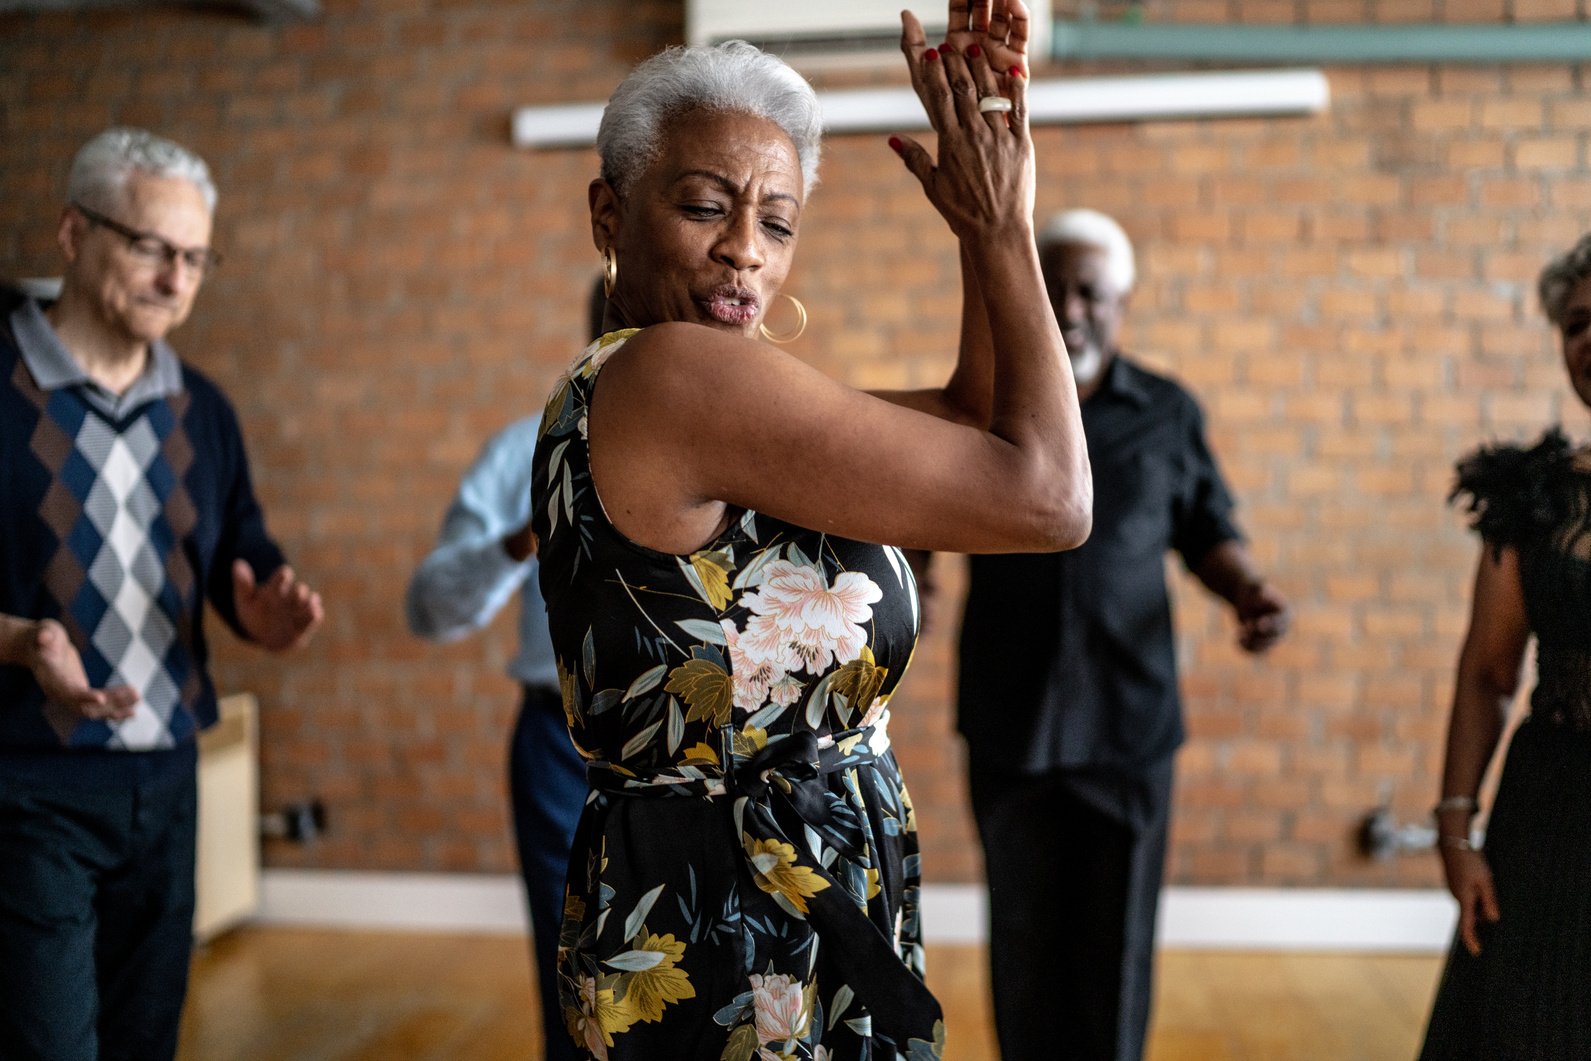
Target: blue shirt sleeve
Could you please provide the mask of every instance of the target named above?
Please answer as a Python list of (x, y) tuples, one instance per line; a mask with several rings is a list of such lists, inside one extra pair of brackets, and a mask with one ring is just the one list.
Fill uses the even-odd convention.
[(437, 545), (416, 569), (406, 592), (405, 611), (408, 628), (417, 636), (436, 641), (454, 641), (486, 625), (535, 569), (535, 559), (517, 563), (503, 550), (502, 539), (529, 521), (532, 462), (540, 417), (529, 417), (512, 423), (488, 441), (465, 477), (444, 518)]

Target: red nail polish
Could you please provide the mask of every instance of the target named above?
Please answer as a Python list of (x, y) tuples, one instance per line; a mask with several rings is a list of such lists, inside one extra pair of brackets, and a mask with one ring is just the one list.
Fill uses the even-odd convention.
[(966, 53), (968, 57), (975, 58), (979, 57), (981, 54), (981, 47), (975, 43), (969, 46)]
[(924, 54), (924, 61), (936, 61), (939, 57), (938, 51), (933, 48), (929, 48)]
[(899, 137), (892, 136), (888, 138), (888, 144), (892, 150), (899, 154), (903, 153), (904, 144)]
[(1021, 66), (1012, 66), (1009, 72), (1010, 76), (1019, 78), (1024, 76)]
[(948, 41), (946, 41), (937, 47), (941, 53), (953, 53), (955, 49), (951, 45)]

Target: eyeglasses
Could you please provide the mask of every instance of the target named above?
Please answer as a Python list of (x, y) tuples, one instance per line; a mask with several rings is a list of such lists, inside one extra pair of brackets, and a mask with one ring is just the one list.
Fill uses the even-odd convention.
[(152, 266), (169, 266), (180, 258), (188, 268), (201, 276), (221, 264), (222, 258), (219, 252), (208, 248), (180, 248), (156, 235), (130, 228), (75, 201), (70, 204), (92, 224), (100, 226), (124, 238), (132, 255), (137, 259)]

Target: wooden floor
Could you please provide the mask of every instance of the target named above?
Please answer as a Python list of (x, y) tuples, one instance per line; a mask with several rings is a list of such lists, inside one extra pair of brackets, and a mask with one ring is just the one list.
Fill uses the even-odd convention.
[[(523, 1061), (542, 1056), (525, 942), (518, 937), (352, 932), (254, 927), (233, 932), (201, 949), (196, 956), (179, 1060), (190, 1061)], [(1159, 961), (1157, 1007), (1149, 1061), (1409, 1061), (1415, 1054), (1441, 961), (1433, 956), (1414, 956), (1167, 952)], [(929, 947), (930, 983), (944, 1006), (949, 1034), (947, 1061), (995, 1061), (981, 947)]]

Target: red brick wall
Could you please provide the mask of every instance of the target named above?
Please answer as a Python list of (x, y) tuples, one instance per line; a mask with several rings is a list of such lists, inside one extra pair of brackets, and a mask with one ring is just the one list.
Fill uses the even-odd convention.
[[(307, 653), (282, 663), (218, 638), (220, 683), (261, 695), (266, 804), (317, 794), (329, 803), (331, 832), (314, 848), (271, 847), (271, 864), (351, 868), (509, 871), (512, 864), (501, 777), (515, 690), (500, 670), (513, 649), (512, 615), (456, 647), (427, 647), (404, 633), (400, 593), (464, 467), (489, 431), (538, 406), (555, 372), (579, 347), (587, 285), (597, 266), (583, 207), (595, 157), (588, 149), (534, 154), (509, 147), (507, 118), (515, 105), (602, 99), (633, 61), (681, 35), (679, 5), (598, 0), (328, 0), (317, 23), (281, 28), (183, 11), (0, 16), (0, 276), (54, 272), (53, 221), (66, 164), (76, 144), (110, 122), (146, 125), (188, 143), (210, 159), (222, 190), (216, 241), (230, 255), (175, 344), (230, 392), (246, 424), (257, 482), (277, 535), (329, 604), (328, 625)], [(1462, 634), (1474, 547), (1443, 503), (1453, 458), (1481, 438), (1526, 436), (1558, 417), (1584, 430), (1531, 294), (1539, 264), (1591, 225), (1583, 70), (1561, 66), (1331, 68), (1332, 109), (1321, 117), (1041, 129), (1041, 211), (1086, 204), (1117, 213), (1139, 246), (1142, 279), (1126, 336), (1129, 346), (1200, 393), (1257, 552), (1298, 608), (1294, 637), (1263, 663), (1240, 656), (1227, 618), (1180, 575), (1178, 609), (1192, 739), (1183, 754), (1172, 879), (1195, 884), (1434, 884), (1429, 859), (1365, 865), (1349, 844), (1357, 817), (1386, 793), (1410, 817), (1433, 799), (1453, 660)], [(953, 246), (880, 136), (832, 138), (791, 285), (814, 315), (797, 353), (860, 385), (926, 384), (947, 370), (957, 304)], [(960, 565), (941, 557), (947, 601), (897, 703), (895, 736), (920, 812), (931, 881), (978, 878), (949, 706)], [(1404, 4), (1162, 0), (1148, 17), (1254, 21), (1353, 20), (1395, 7), (1400, 18), (1584, 18), (1581, 2), (1429, 0)]]

